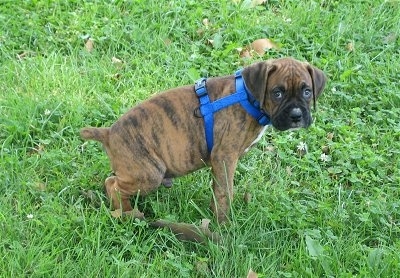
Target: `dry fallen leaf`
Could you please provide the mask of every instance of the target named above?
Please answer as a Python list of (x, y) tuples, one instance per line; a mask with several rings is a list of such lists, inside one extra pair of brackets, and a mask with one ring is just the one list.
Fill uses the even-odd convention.
[(204, 229), (209, 229), (208, 227), (210, 222), (212, 221), (209, 219), (202, 219), (201, 223), (201, 227)]
[(273, 146), (270, 145), (265, 148), (267, 150), (265, 151), (271, 152), (275, 152), (276, 150), (277, 149)]
[(322, 146), (322, 153), (326, 154), (327, 156), (330, 152), (330, 150), (329, 146), (325, 145), (326, 146)]
[(250, 50), (247, 48), (238, 48), (237, 50), (239, 51), (241, 59), (242, 58), (250, 58), (253, 56), (250, 54)]
[(210, 276), (206, 274), (210, 274), (210, 270), (206, 261), (196, 261), (195, 264), (195, 270), (201, 277), (206, 276)]
[(91, 190), (81, 190), (80, 192), (83, 197), (93, 206), (97, 207), (101, 205), (102, 202), (100, 197), (96, 193), (95, 191)]
[(81, 195), (82, 195), (86, 198), (87, 198), (91, 201), (95, 200), (97, 197), (94, 191), (92, 190), (83, 190), (81, 191)]
[(273, 49), (278, 49), (278, 48), (277, 44), (272, 41), (272, 40), (264, 38), (265, 39), (260, 39), (256, 40), (250, 44), (250, 49), (255, 51), (256, 52), (260, 55), (264, 55), (266, 50)]
[(251, 202), (252, 197), (251, 193), (247, 192), (246, 191), (243, 197), (245, 203), (248, 204)]
[(116, 64), (119, 65), (123, 63), (123, 61), (115, 57), (112, 57), (112, 64)]
[(23, 51), (25, 52), (23, 52), (19, 54), (16, 55), (17, 59), (21, 60), (25, 58), (29, 55), (29, 52)]
[(267, 50), (272, 49), (279, 49), (279, 47), (276, 43), (269, 39), (265, 38), (261, 39), (258, 39), (254, 41), (249, 45), (242, 49), (241, 49), (240, 53), (240, 57), (243, 58), (248, 58), (252, 57), (256, 52), (258, 56), (263, 56)]
[(383, 43), (385, 44), (389, 44), (395, 42), (398, 36), (396, 33), (391, 33), (389, 34), (383, 38)]
[(268, 1), (266, 0), (242, 0), (244, 1), (237, 0), (233, 0), (231, 1), (235, 4), (239, 4), (241, 1), (241, 6), (244, 8), (253, 8), (259, 5), (261, 5), (266, 2)]
[(121, 218), (123, 214), (122, 209), (117, 209), (113, 211), (111, 211), (111, 215), (115, 218)]
[(353, 42), (349, 42), (348, 44), (347, 42), (346, 48), (349, 52), (353, 52), (355, 50), (354, 43)]
[(254, 7), (258, 5), (262, 5), (264, 3), (268, 1), (266, 0), (252, 0), (252, 6)]
[(47, 186), (46, 185), (45, 183), (40, 182), (34, 185), (34, 186), (36, 190), (41, 191), (46, 191)]
[(163, 41), (165, 45), (166, 46), (170, 46), (172, 44), (172, 40), (168, 38), (165, 38)]
[(116, 73), (112, 75), (111, 78), (115, 80), (116, 80), (120, 79), (121, 75), (120, 73)]
[(334, 135), (334, 133), (332, 132), (327, 133), (327, 136), (326, 136), (329, 141), (331, 141), (333, 139)]
[(200, 37), (203, 36), (204, 32), (205, 31), (201, 28), (199, 28), (196, 32)]
[(38, 145), (34, 147), (29, 151), (29, 155), (39, 154), (37, 155), (39, 155), (45, 151), (45, 145), (41, 144), (38, 144)]
[(251, 268), (248, 273), (247, 278), (257, 278), (258, 277), (257, 273), (255, 273)]
[(90, 38), (89, 37), (85, 44), (85, 48), (88, 52), (92, 52), (94, 48), (94, 41)]

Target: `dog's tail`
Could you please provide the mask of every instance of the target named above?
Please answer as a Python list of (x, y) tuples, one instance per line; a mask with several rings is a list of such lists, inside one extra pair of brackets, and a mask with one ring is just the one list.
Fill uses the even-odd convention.
[(80, 135), (82, 139), (87, 140), (95, 140), (100, 142), (104, 144), (102, 145), (108, 146), (109, 136), (110, 129), (108, 128), (103, 128), (85, 127), (87, 128), (82, 128), (80, 131)]

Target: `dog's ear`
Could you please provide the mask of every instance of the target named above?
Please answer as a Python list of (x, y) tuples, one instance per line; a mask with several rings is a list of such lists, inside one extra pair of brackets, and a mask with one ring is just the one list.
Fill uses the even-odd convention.
[(313, 89), (314, 101), (315, 103), (315, 99), (319, 97), (323, 90), (325, 86), (327, 78), (326, 77), (323, 71), (307, 63), (306, 67), (310, 74), (313, 82)]
[(245, 83), (247, 87), (253, 95), (260, 103), (263, 107), (265, 99), (267, 87), (268, 77), (269, 74), (276, 69), (276, 65), (273, 64), (273, 60), (267, 60), (269, 61), (259, 62), (249, 66), (243, 69), (242, 73)]

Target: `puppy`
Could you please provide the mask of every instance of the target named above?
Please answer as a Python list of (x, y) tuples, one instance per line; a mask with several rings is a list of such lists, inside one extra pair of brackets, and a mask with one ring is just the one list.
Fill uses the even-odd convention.
[(105, 184), (107, 194), (114, 208), (124, 211), (132, 210), (130, 196), (138, 194), (145, 195), (159, 187), (161, 183), (170, 184), (172, 179), (189, 173), (206, 166), (210, 166), (214, 180), (211, 207), (219, 223), (227, 220), (230, 203), (233, 198), (233, 186), (234, 174), (239, 158), (260, 139), (267, 126), (271, 125), (279, 130), (284, 130), (309, 127), (312, 122), (310, 107), (320, 95), (326, 83), (326, 78), (323, 72), (310, 64), (290, 58), (282, 58), (255, 63), (232, 75), (201, 80), (194, 85), (189, 85), (171, 89), (158, 94), (136, 106), (127, 112), (110, 127), (102, 128), (89, 127), (81, 129), (81, 138), (88, 140), (96, 140), (102, 143), (110, 160), (112, 169), (115, 175), (107, 178)]

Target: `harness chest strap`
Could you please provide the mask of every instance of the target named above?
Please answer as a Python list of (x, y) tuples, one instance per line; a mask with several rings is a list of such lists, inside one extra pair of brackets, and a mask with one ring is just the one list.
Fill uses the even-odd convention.
[(220, 110), (235, 104), (240, 103), (243, 108), (261, 125), (265, 126), (270, 124), (270, 118), (262, 109), (259, 102), (254, 97), (247, 88), (241, 73), (242, 71), (240, 70), (235, 73), (235, 81), (236, 91), (232, 94), (211, 102), (209, 98), (206, 86), (206, 78), (203, 78), (195, 82), (195, 91), (200, 103), (199, 110), (204, 120), (205, 128), (205, 135), (209, 154), (213, 147), (213, 140), (214, 114)]

